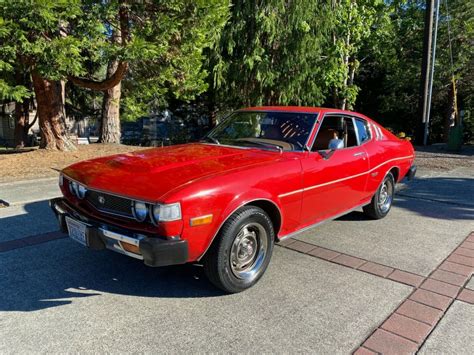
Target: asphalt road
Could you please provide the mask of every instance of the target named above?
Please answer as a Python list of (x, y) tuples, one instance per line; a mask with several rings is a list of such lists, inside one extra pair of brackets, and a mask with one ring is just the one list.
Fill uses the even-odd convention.
[[(109, 251), (92, 252), (65, 238), (49, 242), (0, 253), (0, 353), (47, 352), (59, 353), (70, 352), (281, 352), (351, 353), (375, 330), (412, 291), (412, 287), (285, 249), (277, 246), (266, 276), (253, 288), (237, 295), (224, 295), (209, 284), (198, 266), (184, 266), (153, 269), (144, 266), (141, 262)], [(297, 238), (316, 245), (426, 276), (468, 233), (474, 230), (474, 208), (469, 194), (474, 190), (474, 172), (461, 170), (420, 180), (401, 191), (389, 216), (381, 221), (368, 221), (356, 212), (302, 234)], [(55, 182), (45, 182), (44, 197), (32, 186), (0, 185), (0, 199), (13, 199), (12, 207), (0, 208), (0, 243), (56, 229), (55, 222), (45, 200), (53, 195)], [(420, 350), (425, 353), (466, 353), (474, 348), (472, 328), (474, 320), (473, 306), (456, 300)], [(440, 179), (450, 179), (457, 186), (448, 192), (438, 188)], [(473, 279), (467, 287), (474, 288)]]

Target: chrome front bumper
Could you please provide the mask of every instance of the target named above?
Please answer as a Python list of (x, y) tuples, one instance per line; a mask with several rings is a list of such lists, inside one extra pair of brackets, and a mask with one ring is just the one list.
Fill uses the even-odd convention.
[[(149, 236), (102, 223), (77, 211), (63, 198), (50, 199), (50, 206), (57, 217), (60, 229), (63, 233), (68, 233), (67, 227), (65, 219), (68, 217), (80, 222), (86, 226), (86, 231), (87, 247), (94, 250), (101, 250), (106, 248), (125, 255), (138, 259), (143, 260), (146, 265), (153, 267), (180, 264), (185, 264), (188, 260), (188, 241), (177, 238), (171, 240), (159, 237)], [(137, 248), (138, 253), (127, 251), (123, 244), (128, 244)]]

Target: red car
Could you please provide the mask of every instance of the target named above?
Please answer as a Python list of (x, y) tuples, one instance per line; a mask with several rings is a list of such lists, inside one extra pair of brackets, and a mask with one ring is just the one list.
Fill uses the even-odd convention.
[(70, 237), (92, 249), (109, 249), (144, 261), (145, 265), (156, 266), (189, 263), (202, 263), (210, 281), (227, 292), (239, 292), (255, 284), (265, 272), (271, 257), (274, 243), (294, 235), (326, 220), (333, 219), (359, 207), (369, 216), (376, 219), (386, 216), (392, 205), (395, 184), (405, 177), (411, 178), (415, 175), (414, 150), (410, 142), (399, 139), (368, 117), (354, 112), (323, 108), (289, 107), (256, 107), (235, 111), (213, 129), (201, 142), (144, 150), (85, 161), (69, 166), (62, 171), (59, 182), (64, 197), (51, 200), (51, 206), (58, 218), (61, 230), (69, 233)]

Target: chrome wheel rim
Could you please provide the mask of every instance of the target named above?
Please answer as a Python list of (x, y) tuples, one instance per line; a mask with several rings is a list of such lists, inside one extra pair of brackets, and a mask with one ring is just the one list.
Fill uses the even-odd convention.
[(267, 250), (267, 233), (265, 229), (261, 224), (252, 222), (244, 225), (238, 233), (232, 245), (230, 255), (230, 265), (232, 272), (237, 278), (248, 281), (252, 280), (258, 273), (264, 262)]
[(379, 208), (382, 213), (386, 213), (390, 208), (392, 202), (393, 196), (393, 192), (392, 185), (389, 180), (385, 180), (380, 188), (380, 189), (378, 197), (378, 204)]

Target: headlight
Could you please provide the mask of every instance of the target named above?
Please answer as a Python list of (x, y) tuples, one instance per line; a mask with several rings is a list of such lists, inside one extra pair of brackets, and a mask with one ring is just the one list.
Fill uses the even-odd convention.
[(77, 183), (73, 181), (69, 181), (69, 189), (72, 194), (77, 197), (78, 195), (78, 185)]
[(78, 185), (77, 190), (77, 196), (81, 199), (83, 199), (84, 198), (87, 191), (86, 187), (82, 185), (78, 184), (76, 185)]
[(146, 218), (148, 213), (148, 209), (146, 204), (142, 202), (136, 201), (133, 203), (132, 210), (133, 214), (136, 220), (140, 222), (143, 222)]
[(155, 205), (152, 210), (153, 216), (153, 220), (156, 222), (173, 221), (182, 219), (181, 218), (181, 208), (179, 203), (172, 203), (174, 204), (159, 205)]

